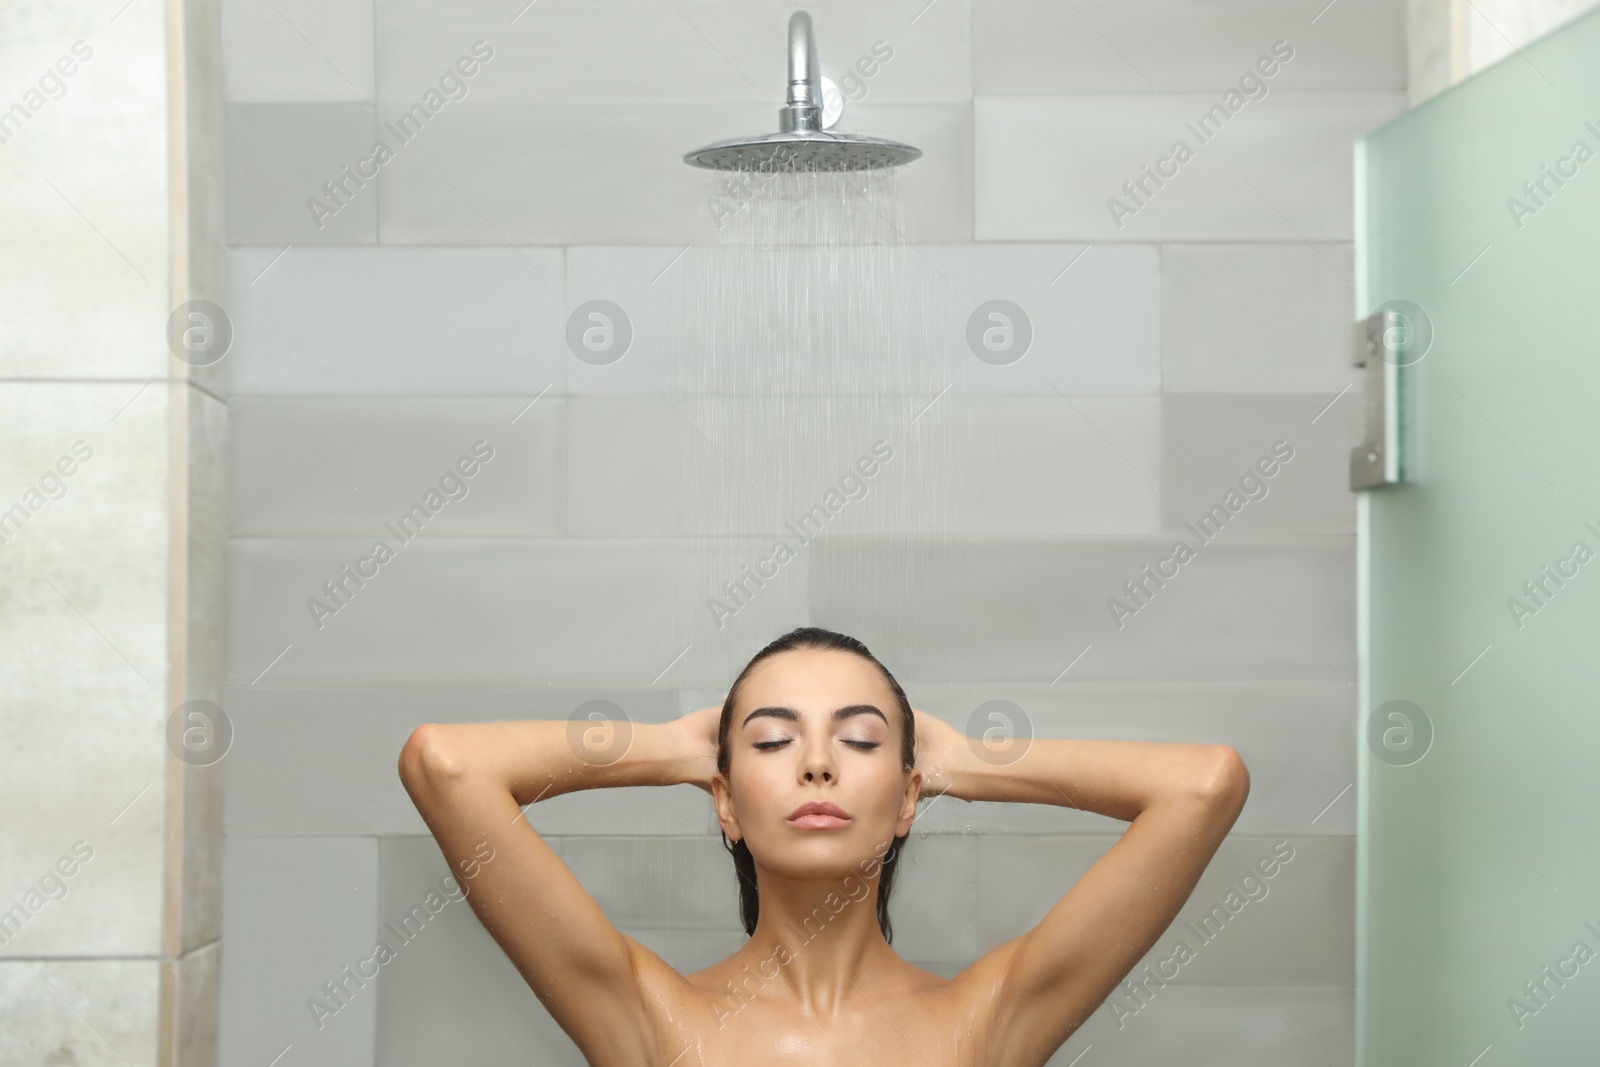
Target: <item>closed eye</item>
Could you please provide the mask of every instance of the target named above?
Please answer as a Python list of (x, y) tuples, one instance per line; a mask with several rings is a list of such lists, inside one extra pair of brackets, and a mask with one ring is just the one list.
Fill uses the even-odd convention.
[[(758, 750), (767, 751), (774, 750), (788, 743), (790, 739), (786, 739), (758, 742), (752, 746)], [(880, 746), (882, 742), (845, 739), (845, 743), (864, 751), (869, 751)]]

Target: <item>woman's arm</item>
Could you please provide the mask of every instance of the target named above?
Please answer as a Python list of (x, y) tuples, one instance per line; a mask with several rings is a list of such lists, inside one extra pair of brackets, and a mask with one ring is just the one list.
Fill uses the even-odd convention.
[(595, 900), (523, 816), (523, 805), (576, 790), (606, 786), (667, 785), (697, 778), (696, 746), (678, 724), (583, 723), (573, 727), (563, 720), (422, 725), (411, 736), (399, 756), (400, 778), (453, 871), (472, 872), (463, 883), (470, 906), (551, 1014), (592, 1062), (655, 1062), (660, 1058), (640, 981), (641, 969), (660, 972), (649, 949), (616, 929)]
[(1096, 1009), (1170, 925), (1240, 813), (1249, 791), (1249, 774), (1235, 749), (1225, 745), (1039, 738), (981, 757), (968, 739), (941, 721), (918, 711), (918, 766), (924, 770), (923, 795), (945, 794), (969, 801), (1033, 802), (1075, 807), (1132, 823), (1034, 928), (989, 952), (955, 980), (967, 984), (974, 997), (993, 1003), (992, 1046), (995, 1062), (1043, 1062)]

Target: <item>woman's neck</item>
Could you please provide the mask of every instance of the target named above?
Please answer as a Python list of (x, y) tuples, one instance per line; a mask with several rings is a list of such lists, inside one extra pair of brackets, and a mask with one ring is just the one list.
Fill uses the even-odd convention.
[(878, 879), (795, 880), (767, 871), (760, 875), (761, 892), (757, 926), (752, 936), (733, 961), (740, 965), (745, 991), (761, 997), (780, 997), (807, 1015), (829, 1016), (840, 1003), (859, 996), (859, 988), (901, 960), (884, 938), (877, 917)]

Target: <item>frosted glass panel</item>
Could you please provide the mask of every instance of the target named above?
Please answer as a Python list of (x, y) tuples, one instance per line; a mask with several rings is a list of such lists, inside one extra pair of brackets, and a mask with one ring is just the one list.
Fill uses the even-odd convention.
[(1587, 16), (1365, 137), (1357, 147), (1357, 310), (1363, 316), (1396, 299), (1420, 306), (1434, 335), (1424, 356), (1399, 370), (1405, 483), (1365, 492), (1361, 504), (1362, 801), (1358, 871), (1358, 1045), (1361, 1064), (1462, 1067), (1596, 1063), (1600, 1048), (1600, 888), (1600, 469), (1600, 15)]

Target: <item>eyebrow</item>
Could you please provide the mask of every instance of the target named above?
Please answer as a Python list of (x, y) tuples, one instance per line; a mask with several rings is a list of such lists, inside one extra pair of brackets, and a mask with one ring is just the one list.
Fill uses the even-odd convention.
[[(876, 715), (888, 726), (888, 719), (878, 707), (868, 704), (856, 704), (838, 708), (831, 715), (831, 721), (837, 723), (861, 715)], [(755, 709), (746, 716), (741, 726), (748, 726), (751, 721), (758, 717), (771, 717), (796, 722), (800, 720), (800, 714), (793, 709), (785, 706), (768, 706)]]

